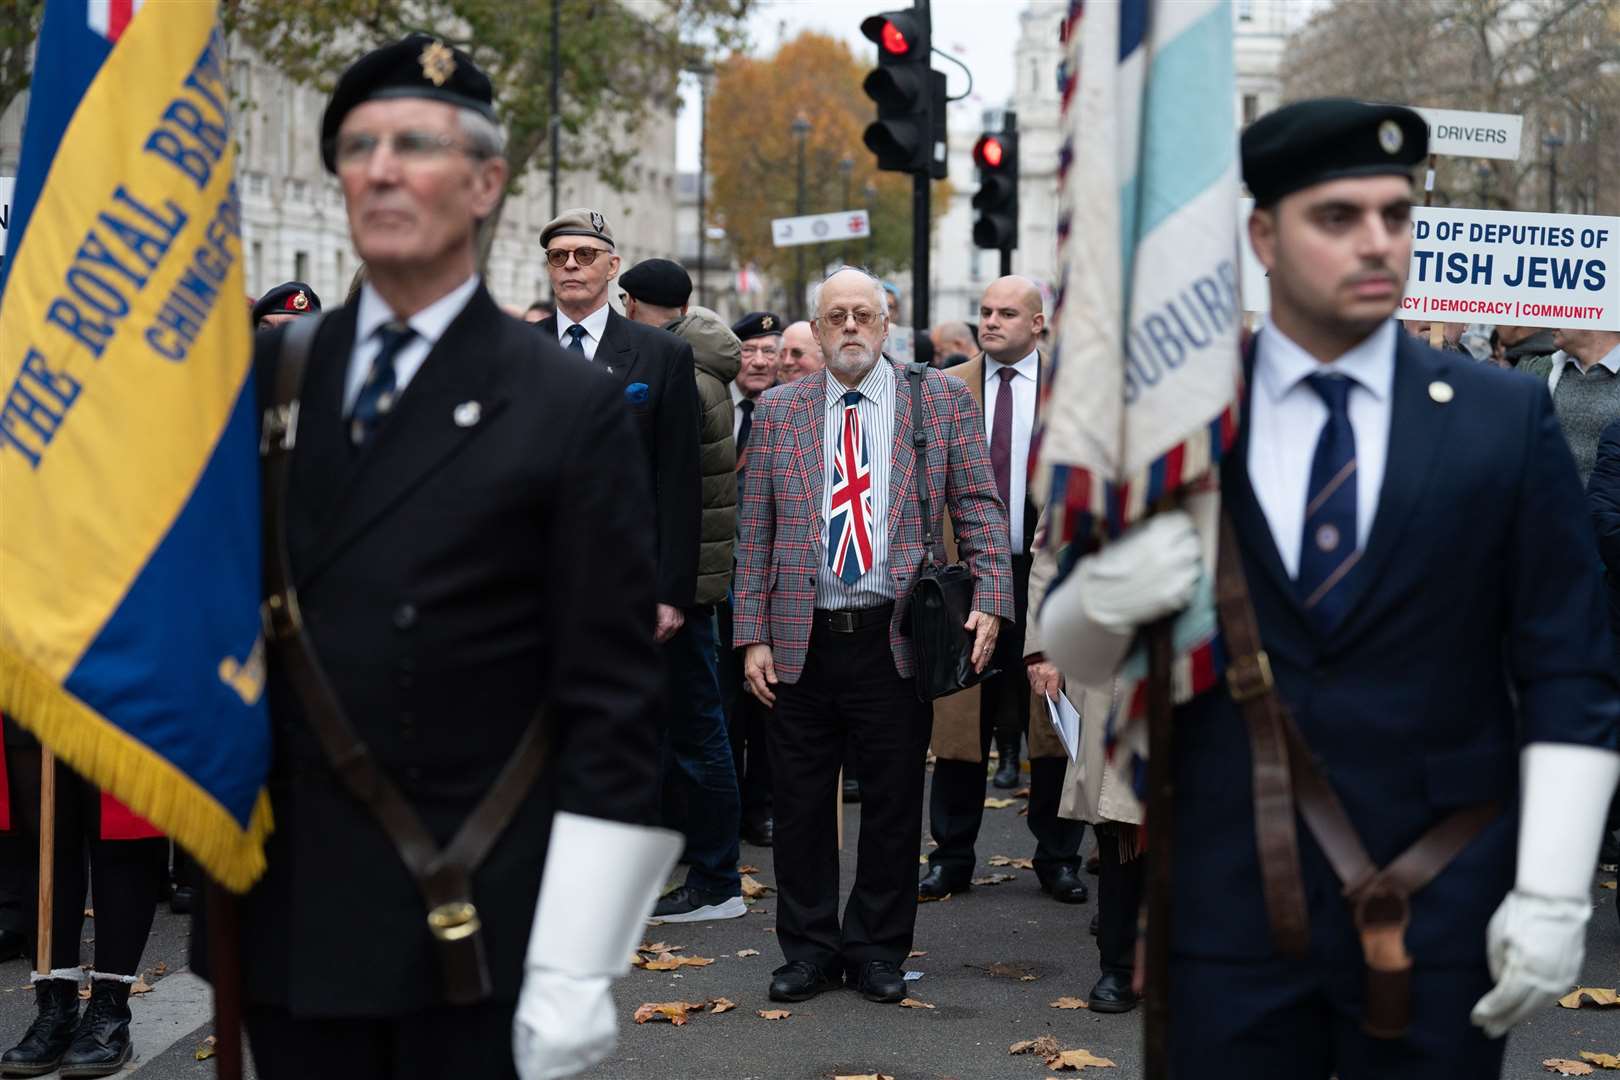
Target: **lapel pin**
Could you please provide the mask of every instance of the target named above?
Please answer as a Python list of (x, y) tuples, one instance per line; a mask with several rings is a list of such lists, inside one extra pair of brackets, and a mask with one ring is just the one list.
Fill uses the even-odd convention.
[(455, 407), (453, 414), (453, 419), (456, 425), (463, 428), (468, 428), (477, 424), (481, 420), (482, 411), (480, 403), (476, 401), (466, 401)]
[(1454, 389), (1450, 384), (1444, 381), (1437, 380), (1430, 383), (1428, 387), (1428, 393), (1432, 400), (1439, 404), (1446, 404), (1452, 401), (1454, 397)]

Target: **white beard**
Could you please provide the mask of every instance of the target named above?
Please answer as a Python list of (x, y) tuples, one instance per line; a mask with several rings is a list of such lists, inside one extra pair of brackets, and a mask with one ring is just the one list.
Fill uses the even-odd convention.
[(847, 352), (842, 347), (832, 353), (827, 360), (827, 366), (837, 374), (853, 382), (857, 382), (867, 374), (875, 365), (879, 355), (863, 345), (859, 354)]

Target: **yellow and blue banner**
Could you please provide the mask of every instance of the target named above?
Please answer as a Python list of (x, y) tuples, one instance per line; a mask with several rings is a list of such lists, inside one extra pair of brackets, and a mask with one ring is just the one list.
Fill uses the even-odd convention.
[(264, 785), (270, 754), (261, 630), (259, 489), (250, 332), (244, 300), (235, 146), (218, 4), (125, 0), (52, 0), (41, 28), (0, 288), (0, 705), (78, 772), (176, 839), (220, 882), (240, 892), (262, 874), (271, 816)]

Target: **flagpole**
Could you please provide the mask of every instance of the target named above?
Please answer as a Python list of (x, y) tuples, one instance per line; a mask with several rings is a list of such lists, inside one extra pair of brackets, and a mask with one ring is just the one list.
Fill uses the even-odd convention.
[(55, 761), (52, 750), (41, 744), (38, 888), (37, 898), (36, 971), (47, 976), (52, 969), (53, 930), (54, 926), (54, 841), (55, 837), (56, 781)]
[(207, 942), (214, 1006), (214, 1024), (216, 1076), (219, 1080), (243, 1080), (243, 1061), (240, 954), (239, 949), (239, 910), (236, 897), (211, 878), (206, 889)]
[(1151, 624), (1146, 635), (1149, 661), (1147, 692), (1149, 753), (1147, 818), (1148, 828), (1145, 907), (1146, 913), (1144, 1052), (1144, 1080), (1168, 1080), (1170, 1033), (1169, 975), (1172, 857), (1172, 817), (1173, 779), (1171, 705), (1172, 622), (1168, 619)]

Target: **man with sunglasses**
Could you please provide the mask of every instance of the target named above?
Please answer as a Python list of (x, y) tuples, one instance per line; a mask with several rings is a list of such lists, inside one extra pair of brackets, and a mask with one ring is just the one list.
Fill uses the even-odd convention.
[(670, 640), (684, 623), (684, 610), (695, 602), (701, 522), (700, 419), (692, 347), (674, 334), (624, 318), (609, 306), (609, 286), (621, 267), (611, 228), (602, 213), (584, 208), (567, 210), (543, 227), (541, 235), (557, 309), (556, 315), (535, 324), (542, 333), (613, 377), (640, 434), (656, 503), (656, 640), (661, 644)]
[[(497, 207), (508, 173), (489, 80), (463, 51), (419, 33), (365, 55), (341, 75), (322, 120), (323, 163), (341, 185), (353, 242), (368, 275), (352, 303), (258, 335), (254, 367), (265, 420), (266, 475), (286, 479), (270, 522), (271, 593), (267, 689), (275, 752), (268, 787), (276, 816), (264, 876), (240, 903), (243, 1012), (258, 1072), (266, 1080), (427, 1080), (460, 1075), (500, 1080), (571, 1075), (608, 1055), (616, 1037), (610, 981), (621, 973), (678, 848), (678, 837), (646, 828), (656, 787), (654, 717), (663, 689), (649, 615), (653, 603), (650, 492), (620, 390), (499, 309), (477, 273), (477, 228)], [(282, 384), (307, 329), (306, 363), (290, 398)]]

